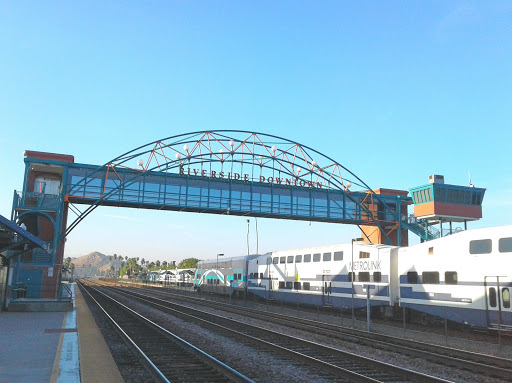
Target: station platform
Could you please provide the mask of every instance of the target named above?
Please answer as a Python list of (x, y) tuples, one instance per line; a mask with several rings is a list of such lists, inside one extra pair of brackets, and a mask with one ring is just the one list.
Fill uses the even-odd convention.
[(8, 383), (120, 383), (124, 381), (84, 299), (78, 287), (74, 284), (69, 285), (74, 293), (73, 310), (68, 312), (14, 312), (4, 311), (0, 312), (0, 382)]

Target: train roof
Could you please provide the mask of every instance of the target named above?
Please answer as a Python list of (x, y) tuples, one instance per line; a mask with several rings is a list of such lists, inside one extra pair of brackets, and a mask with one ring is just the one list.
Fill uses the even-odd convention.
[[(263, 254), (252, 254), (248, 256), (247, 255), (241, 256), (226, 257), (222, 256), (218, 258), (218, 262), (224, 262), (228, 261), (237, 260), (249, 259), (249, 260), (253, 259), (262, 255)], [(212, 258), (214, 259), (209, 259), (203, 260), (198, 262), (198, 264), (203, 263), (217, 262), (217, 258)]]
[(458, 231), (451, 234), (445, 235), (443, 237), (406, 247), (403, 249), (409, 249), (427, 247), (432, 247), (438, 244), (448, 244), (451, 242), (457, 242), (484, 239), (512, 237), (512, 225), (504, 225), (506, 226), (489, 227)]
[[(267, 254), (277, 254), (283, 252), (295, 252), (299, 253), (312, 252), (310, 253), (317, 252), (321, 252), (333, 247), (344, 247), (351, 246), (350, 241), (349, 243), (337, 244), (325, 245), (312, 247), (302, 248), (290, 249), (278, 250)], [(375, 244), (364, 242), (354, 242), (354, 246), (364, 246), (368, 247), (381, 249), (386, 248), (397, 248), (398, 246), (389, 245), (381, 244)]]

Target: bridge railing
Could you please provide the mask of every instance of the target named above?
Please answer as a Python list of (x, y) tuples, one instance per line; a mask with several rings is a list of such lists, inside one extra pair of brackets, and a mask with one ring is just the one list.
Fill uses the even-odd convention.
[(16, 191), (15, 207), (26, 208), (35, 208), (43, 210), (57, 210), (59, 203), (59, 195), (40, 193), (33, 192), (29, 192), (23, 193)]

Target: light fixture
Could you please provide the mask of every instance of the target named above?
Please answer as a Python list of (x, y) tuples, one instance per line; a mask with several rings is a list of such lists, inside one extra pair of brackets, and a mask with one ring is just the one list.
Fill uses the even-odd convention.
[(229, 142), (230, 147), (231, 145), (232, 151), (235, 143), (234, 140), (231, 139)]
[(352, 185), (350, 181), (347, 181), (346, 185), (345, 186), (347, 191)]
[(301, 168), (297, 166), (296, 169), (297, 175), (298, 177), (302, 169)]
[(317, 163), (314, 159), (311, 163), (313, 167), (316, 167), (317, 165)]
[(188, 152), (190, 148), (188, 144), (185, 144), (183, 147), (184, 150), (188, 153)]
[(181, 154), (180, 153), (176, 153), (175, 156), (176, 159), (179, 160), (181, 159)]
[(143, 160), (142, 159), (138, 159), (137, 161), (137, 165), (141, 167), (143, 166)]
[(277, 151), (277, 147), (276, 146), (272, 146), (271, 149), (273, 153), (274, 156), (276, 151)]
[(225, 150), (221, 148), (219, 151), (220, 154), (222, 154), (226, 151)]

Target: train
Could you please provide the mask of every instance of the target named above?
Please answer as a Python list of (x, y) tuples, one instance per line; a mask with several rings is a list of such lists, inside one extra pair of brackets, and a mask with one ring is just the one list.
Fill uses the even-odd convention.
[(455, 323), (470, 327), (507, 330), (512, 330), (512, 310), (510, 300), (510, 292), (512, 288), (512, 225), (462, 231), (407, 247), (373, 244), (355, 241), (343, 244), (271, 252), (261, 255), (256, 254), (229, 258), (199, 261), (192, 282), (197, 291), (210, 293), (254, 297), (286, 303), (335, 308), (343, 310), (365, 311), (369, 307), (372, 315), (378, 315), (390, 319), (400, 317), (404, 310), (416, 320), (426, 325), (445, 319)]

